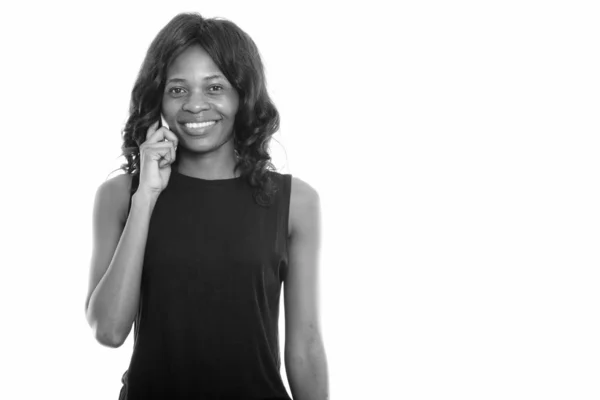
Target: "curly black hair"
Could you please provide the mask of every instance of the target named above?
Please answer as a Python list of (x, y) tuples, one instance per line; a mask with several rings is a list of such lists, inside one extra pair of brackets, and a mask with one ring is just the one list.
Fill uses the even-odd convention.
[[(146, 132), (151, 125), (160, 118), (162, 100), (168, 68), (178, 55), (192, 45), (198, 44), (206, 51), (220, 70), (238, 93), (240, 101), (234, 124), (234, 148), (238, 155), (234, 170), (240, 170), (242, 178), (246, 180), (253, 189), (255, 202), (263, 207), (271, 204), (273, 195), (278, 189), (269, 173), (275, 170), (268, 152), (270, 141), (274, 133), (278, 131), (280, 121), (278, 112), (266, 91), (266, 81), (263, 64), (258, 49), (250, 36), (232, 22), (223, 18), (204, 18), (198, 13), (180, 13), (173, 18), (158, 34), (150, 44), (134, 85), (131, 96), (129, 116), (122, 134), (123, 142), (121, 151), (127, 162), (119, 167), (126, 173), (139, 178), (140, 168), (140, 146), (146, 139)], [(173, 165), (177, 165), (178, 158)]]

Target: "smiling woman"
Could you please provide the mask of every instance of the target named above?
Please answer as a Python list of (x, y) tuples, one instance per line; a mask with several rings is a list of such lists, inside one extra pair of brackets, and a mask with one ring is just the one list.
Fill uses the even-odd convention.
[(128, 369), (123, 376), (120, 400), (233, 398), (290, 399), (282, 381), (278, 323), (281, 288), (285, 284), (285, 361), (289, 385), (295, 400), (328, 398), (327, 364), (321, 334), (318, 298), (318, 268), (320, 240), (320, 212), (318, 192), (299, 178), (274, 171), (267, 145), (279, 126), (279, 114), (267, 94), (262, 62), (253, 40), (236, 25), (224, 19), (206, 19), (197, 14), (188, 13), (175, 16), (152, 42), (132, 92), (130, 115), (123, 133), (124, 173), (100, 185), (94, 205), (94, 246), (85, 313), (98, 341), (108, 347), (121, 347), (134, 325), (134, 349)]
[[(209, 165), (214, 165), (209, 159), (196, 157), (198, 153), (206, 153), (218, 151), (231, 154), (234, 146), (233, 141), (234, 131), (233, 127), (239, 103), (239, 97), (237, 92), (223, 75), (208, 53), (199, 45), (192, 45), (179, 55), (167, 70), (167, 82), (162, 103), (162, 109), (165, 119), (182, 144), (179, 166), (182, 171), (200, 169), (206, 172)], [(198, 161), (205, 161), (201, 168), (196, 168)]]

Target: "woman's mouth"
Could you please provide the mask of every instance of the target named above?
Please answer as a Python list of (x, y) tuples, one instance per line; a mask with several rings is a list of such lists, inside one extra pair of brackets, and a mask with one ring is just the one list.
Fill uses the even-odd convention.
[(219, 122), (217, 119), (217, 121), (213, 120), (214, 121), (209, 121), (197, 123), (187, 123), (182, 125), (185, 127), (186, 134), (187, 133), (191, 135), (201, 135), (206, 134), (208, 130)]

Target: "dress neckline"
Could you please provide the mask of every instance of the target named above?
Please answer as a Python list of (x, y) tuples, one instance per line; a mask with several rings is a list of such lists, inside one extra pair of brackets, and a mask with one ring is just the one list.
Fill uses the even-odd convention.
[(214, 186), (219, 186), (231, 184), (241, 181), (242, 177), (241, 175), (237, 177), (233, 178), (221, 179), (213, 179), (213, 180), (194, 177), (182, 174), (176, 168), (171, 170), (171, 175), (176, 177), (176, 179), (184, 183), (195, 184), (209, 185)]

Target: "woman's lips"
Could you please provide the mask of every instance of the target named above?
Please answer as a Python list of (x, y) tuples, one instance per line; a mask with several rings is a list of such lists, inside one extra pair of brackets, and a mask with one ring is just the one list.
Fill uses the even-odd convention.
[(217, 119), (212, 121), (208, 121), (200, 123), (188, 123), (182, 124), (185, 132), (191, 135), (203, 135), (207, 133), (213, 127), (219, 123)]

